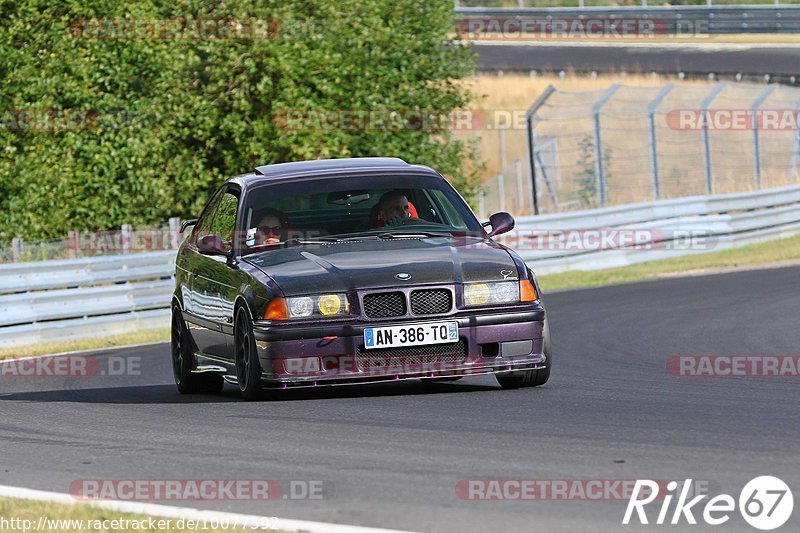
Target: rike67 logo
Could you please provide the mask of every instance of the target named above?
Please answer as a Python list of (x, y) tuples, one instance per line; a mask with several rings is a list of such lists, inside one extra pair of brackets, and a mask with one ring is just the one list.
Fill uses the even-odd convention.
[[(709, 496), (705, 494), (689, 499), (692, 480), (688, 479), (681, 485), (674, 480), (667, 484), (664, 492), (659, 491), (664, 485), (652, 480), (637, 480), (630, 498), (622, 523), (626, 525), (631, 524), (634, 513), (640, 524), (646, 525), (650, 523), (644, 507), (658, 500), (661, 506), (654, 524), (662, 525), (666, 524), (677, 525), (683, 523), (693, 525), (698, 523), (695, 514), (699, 515), (706, 524), (714, 526), (725, 524), (737, 509), (737, 502), (732, 495), (723, 494), (713, 497), (701, 504)], [(793, 497), (790, 487), (780, 479), (772, 476), (760, 476), (748, 482), (739, 494), (738, 509), (746, 523), (759, 530), (773, 530), (785, 524), (791, 516), (793, 509)], [(675, 507), (671, 509), (672, 503), (677, 496)]]

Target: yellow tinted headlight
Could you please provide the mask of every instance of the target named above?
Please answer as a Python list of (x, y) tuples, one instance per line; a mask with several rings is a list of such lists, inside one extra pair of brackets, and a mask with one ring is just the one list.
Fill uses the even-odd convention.
[(326, 294), (319, 297), (317, 304), (318, 309), (321, 314), (327, 316), (339, 314), (344, 307), (340, 296), (335, 294)]
[(489, 301), (490, 293), (488, 285), (482, 283), (465, 285), (464, 295), (466, 304), (471, 306), (478, 305), (484, 305)]

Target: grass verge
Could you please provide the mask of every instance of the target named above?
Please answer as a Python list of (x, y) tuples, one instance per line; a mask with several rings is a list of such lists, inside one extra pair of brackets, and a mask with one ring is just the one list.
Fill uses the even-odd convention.
[[(751, 245), (735, 249), (681, 257), (624, 267), (592, 271), (574, 271), (540, 276), (539, 280), (544, 292), (574, 288), (593, 287), (611, 285), (676, 276), (711, 273), (722, 271), (746, 269), (752, 267), (789, 264), (800, 259), (800, 235), (789, 238)], [(535, 272), (535, 262), (532, 266)]]
[[(0, 503), (0, 531), (34, 531), (58, 533), (82, 533), (86, 531), (125, 533), (152, 532), (153, 520), (157, 531), (161, 533), (173, 533), (196, 530), (193, 524), (174, 518), (151, 517), (108, 510), (94, 507), (84, 504), (59, 504), (46, 502), (1, 498)], [(254, 530), (241, 528), (213, 529), (211, 523), (204, 524), (200, 522), (198, 530), (206, 532), (245, 532)]]
[(154, 342), (169, 341), (169, 328), (159, 328), (118, 335), (74, 340), (4, 348), (0, 348), (0, 360), (4, 359), (78, 351), (111, 348), (121, 346)]

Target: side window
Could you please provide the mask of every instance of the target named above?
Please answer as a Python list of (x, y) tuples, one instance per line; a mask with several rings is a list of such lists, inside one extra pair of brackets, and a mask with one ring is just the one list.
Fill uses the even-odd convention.
[(454, 227), (465, 229), (467, 228), (467, 224), (456, 208), (446, 196), (444, 192), (440, 190), (433, 190), (431, 191), (434, 201), (440, 205), (440, 212), (444, 222)]
[(211, 233), (211, 227), (213, 219), (220, 201), (223, 195), (218, 191), (211, 199), (202, 213), (198, 222), (195, 227), (193, 234), (195, 239), (207, 235)]
[(211, 229), (210, 233), (218, 235), (225, 241), (232, 243), (234, 236), (238, 204), (238, 198), (230, 192), (226, 192), (222, 196), (217, 208), (211, 225)]

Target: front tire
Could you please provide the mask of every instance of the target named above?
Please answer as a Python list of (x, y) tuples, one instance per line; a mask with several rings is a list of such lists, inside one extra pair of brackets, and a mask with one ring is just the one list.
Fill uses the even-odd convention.
[(236, 315), (235, 328), (235, 357), (237, 380), (242, 397), (249, 401), (257, 399), (261, 390), (261, 377), (262, 371), (255, 342), (252, 322), (245, 308), (240, 308)]
[(549, 322), (545, 318), (543, 330), (543, 351), (545, 356), (544, 369), (528, 370), (515, 373), (511, 375), (496, 374), (496, 378), (500, 386), (505, 389), (511, 389), (523, 387), (535, 387), (545, 384), (549, 379), (552, 362), (552, 350), (549, 326)]

